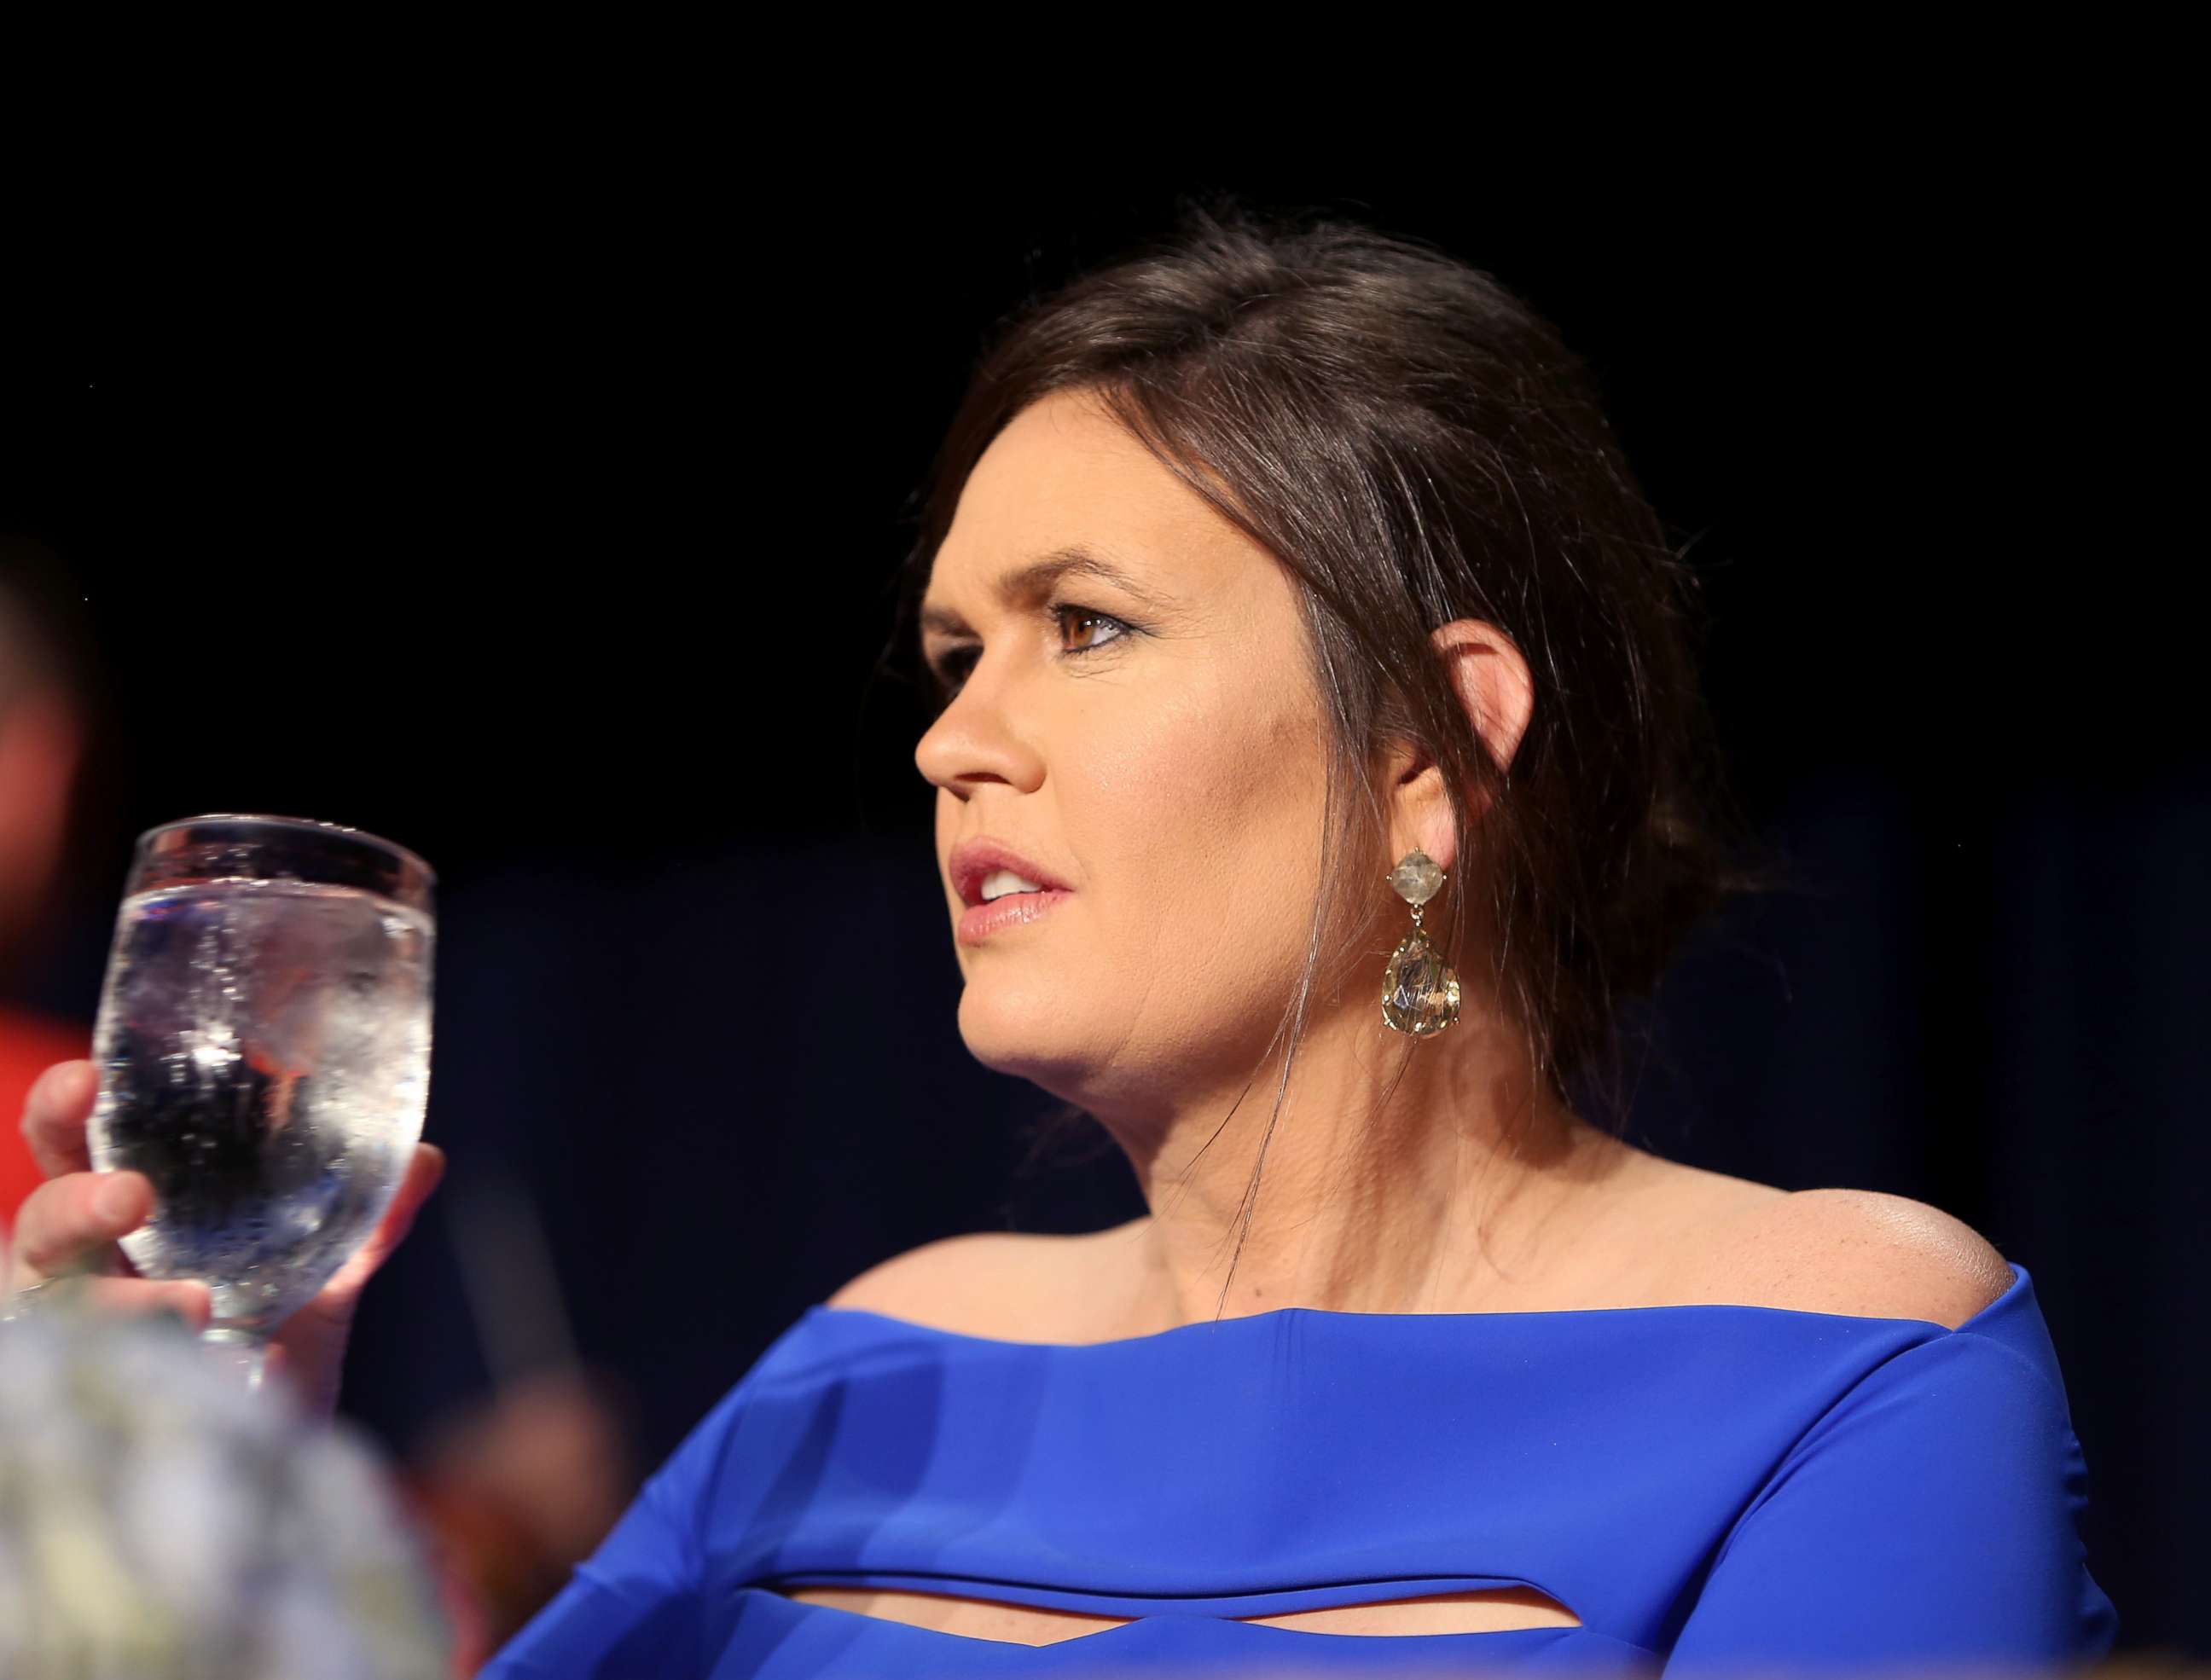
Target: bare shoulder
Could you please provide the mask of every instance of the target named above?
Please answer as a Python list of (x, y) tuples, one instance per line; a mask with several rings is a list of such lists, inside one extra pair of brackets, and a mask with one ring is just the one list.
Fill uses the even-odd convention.
[(1954, 1329), (1998, 1298), (2013, 1282), (2008, 1263), (1996, 1248), (1970, 1225), (1933, 1206), (1894, 1194), (1826, 1187), (1779, 1194), (1761, 1200), (1717, 1226), (1699, 1248), (1681, 1280), (1690, 1290), (1712, 1300), (1862, 1316), (1924, 1320)]
[(959, 1333), (987, 1336), (1009, 1336), (1031, 1320), (1034, 1305), (1045, 1291), (1059, 1245), (1077, 1240), (1037, 1234), (986, 1231), (947, 1236), (895, 1254), (858, 1274), (835, 1291), (824, 1305), (859, 1308)]

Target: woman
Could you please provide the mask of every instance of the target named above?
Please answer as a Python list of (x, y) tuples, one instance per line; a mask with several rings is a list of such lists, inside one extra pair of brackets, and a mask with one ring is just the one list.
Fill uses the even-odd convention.
[(1145, 1218), (1073, 1239), (981, 1233), (924, 1246), (867, 1272), (790, 1325), (653, 1479), (591, 1562), (487, 1671), (494, 1676), (1437, 1673), (1481, 1664), (1612, 1671), (1730, 1663), (2086, 1658), (2108, 1648), (2117, 1622), (2076, 1538), (2085, 1475), (2029, 1274), (1941, 1211), (1891, 1195), (1781, 1189), (1663, 1161), (1577, 1113), (1568, 1085), (1603, 1091), (1615, 1001), (1651, 987), (1687, 928), (1752, 873), (1735, 867), (1693, 668), (1689, 583), (1615, 449), (1584, 372), (1548, 327), (1487, 278), (1421, 245), (1324, 218), (1264, 218), (1228, 202), (1024, 311), (980, 366), (938, 460), (913, 551), (919, 649), (943, 704), (915, 755), (937, 790), (936, 844), (962, 972), (961, 1036), (982, 1062), (1050, 1090), (1122, 1146), (1146, 1194)]

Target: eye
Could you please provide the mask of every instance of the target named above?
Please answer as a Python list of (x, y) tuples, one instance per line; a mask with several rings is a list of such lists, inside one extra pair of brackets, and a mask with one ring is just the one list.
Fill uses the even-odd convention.
[(1071, 617), (1089, 624), (1112, 625), (1117, 633), (1102, 643), (1093, 643), (1086, 647), (1062, 649), (1063, 653), (1072, 656), (1092, 652), (1118, 639), (1128, 632), (1129, 626), (1113, 616), (1074, 603), (1054, 604), (1049, 610), (1057, 622)]
[[(1124, 638), (1136, 626), (1114, 615), (1074, 602), (1055, 602), (1042, 609), (1047, 619), (1057, 627), (1071, 619), (1082, 627), (1076, 634), (1094, 633), (1097, 626), (1109, 627), (1113, 634), (1081, 646), (1061, 646), (1057, 651), (1057, 658), (1078, 658), (1102, 650)], [(942, 699), (947, 703), (954, 696), (980, 654), (976, 644), (966, 644), (945, 650), (930, 666)]]
[(929, 669), (935, 680), (940, 698), (947, 701), (955, 694), (978, 656), (978, 650), (972, 646), (963, 646), (948, 650), (930, 664)]

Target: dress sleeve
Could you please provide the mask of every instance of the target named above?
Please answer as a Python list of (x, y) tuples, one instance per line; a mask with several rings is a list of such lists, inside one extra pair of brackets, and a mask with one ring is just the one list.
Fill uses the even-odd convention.
[(576, 1567), (567, 1585), (479, 1671), (480, 1680), (616, 1680), (645, 1674), (677, 1676), (701, 1671), (701, 1508), (765, 1355), (655, 1472), (595, 1553)]
[(2087, 1477), (2060, 1381), (2010, 1344), (1974, 1332), (1957, 1332), (1911, 1346), (1878, 1365), (1838, 1399), (1789, 1453), (1723, 1540), (1662, 1671), (1668, 1677), (1762, 1665), (1777, 1671), (1949, 1663), (2047, 1666), (2090, 1663), (2110, 1650), (2118, 1623), (2113, 1604), (2090, 1575), (2076, 1521), (2087, 1500)]

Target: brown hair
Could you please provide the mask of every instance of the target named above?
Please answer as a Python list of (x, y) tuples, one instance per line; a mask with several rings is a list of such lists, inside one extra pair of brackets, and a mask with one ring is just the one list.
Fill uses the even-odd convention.
[[(1385, 917), (1393, 944), (1407, 909), (1381, 882), (1386, 830), (1374, 772), (1389, 739), (1417, 740), (1443, 768), (1461, 842), (1440, 945), (1459, 953), (1478, 906), (1493, 928), (1490, 983), (1523, 1030), (1536, 1079), (1563, 1101), (1569, 1079), (1587, 1086), (1614, 1127), (1625, 1124), (1620, 1006), (1651, 992), (1687, 932), (1728, 894), (1777, 884), (1742, 838), (1695, 673), (1705, 629), (1698, 583), (1622, 460), (1587, 370), (1548, 324), (1492, 278), (1428, 244), (1312, 209), (1259, 210), (1226, 194), (1178, 200), (1172, 231), (1027, 305), (1002, 323), (975, 370), (918, 496), (891, 650), (912, 657), (912, 619), (967, 476), (991, 440), (1023, 408), (1053, 392), (1083, 391), (1293, 575), (1299, 589), (1312, 674), (1330, 721), (1324, 879), (1302, 976), (1274, 1042), (1290, 1035), (1269, 1138), (1317, 979)], [(1534, 714), (1508, 765), (1491, 761), (1429, 637), (1458, 618), (1483, 619), (1511, 637), (1534, 676)], [(1084, 1125), (1072, 1105), (1045, 1117), (1026, 1165)], [(1242, 1226), (1248, 1230), (1259, 1174), (1255, 1163)]]

